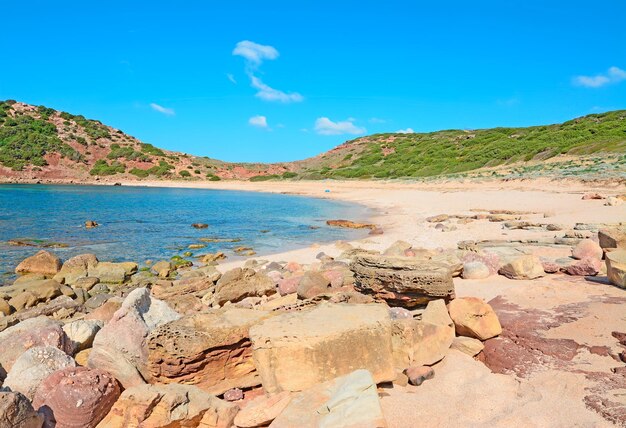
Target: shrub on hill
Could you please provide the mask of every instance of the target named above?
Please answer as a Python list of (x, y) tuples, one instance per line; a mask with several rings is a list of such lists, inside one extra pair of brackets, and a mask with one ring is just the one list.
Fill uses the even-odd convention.
[(93, 168), (88, 172), (93, 176), (105, 176), (114, 175), (120, 173), (124, 173), (126, 168), (124, 164), (118, 161), (114, 161), (109, 165), (106, 160), (101, 159), (96, 161)]

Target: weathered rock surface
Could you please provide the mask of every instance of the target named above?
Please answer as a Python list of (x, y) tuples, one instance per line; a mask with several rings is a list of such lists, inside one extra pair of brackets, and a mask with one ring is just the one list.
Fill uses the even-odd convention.
[(93, 269), (98, 263), (97, 257), (93, 254), (82, 254), (69, 259), (63, 264), (61, 269), (54, 277), (54, 279), (65, 284), (69, 284), (71, 285), (75, 284), (78, 279), (87, 277), (89, 269)]
[(43, 416), (36, 412), (28, 399), (22, 394), (18, 392), (8, 392), (0, 391), (0, 427), (5, 428), (41, 428), (43, 423)]
[(335, 375), (346, 374), (360, 368), (365, 368), (371, 372), (376, 382), (392, 381), (395, 377), (392, 357), (391, 334), (391, 322), (387, 309), (381, 305), (330, 304), (324, 303), (312, 309), (300, 312), (285, 313), (265, 320), (250, 329), (250, 335), (253, 345), (253, 354), (255, 365), (261, 377), (263, 386), (267, 393), (272, 394), (285, 390), (290, 391), (301, 391), (307, 388), (330, 379)]
[(376, 229), (376, 225), (368, 223), (362, 223), (346, 220), (327, 220), (326, 223), (327, 225), (337, 227), (357, 229)]
[(299, 282), (297, 288), (297, 294), (300, 299), (307, 299), (328, 292), (332, 282), (319, 272), (310, 271), (305, 273)]
[(101, 262), (96, 265), (88, 269), (88, 277), (98, 277), (101, 283), (112, 284), (121, 284), (127, 281), (131, 275), (137, 272), (138, 268), (137, 264), (132, 262), (112, 263), (114, 262)]
[(451, 349), (455, 349), (464, 353), (472, 357), (480, 353), (484, 348), (484, 344), (480, 340), (473, 338), (462, 336), (454, 337), (454, 341), (452, 342)]
[(94, 339), (97, 333), (105, 324), (99, 320), (77, 320), (63, 326), (63, 330), (73, 345), (73, 350), (72, 354), (91, 347)]
[(235, 427), (243, 428), (250, 428), (263, 427), (268, 425), (279, 415), (283, 412), (292, 399), (293, 393), (288, 391), (284, 391), (270, 397), (264, 396), (260, 396), (247, 403), (237, 414), (234, 420)]
[(92, 352), (89, 354), (88, 367), (101, 369), (111, 373), (126, 388), (144, 383), (146, 370), (145, 365), (147, 361), (147, 350), (143, 343), (150, 332), (158, 326), (179, 318), (179, 314), (174, 311), (164, 302), (151, 297), (148, 290), (144, 288), (139, 288), (134, 290), (127, 296), (119, 310), (114, 314), (112, 319), (98, 332), (94, 340)]
[(482, 340), (486, 340), (500, 334), (502, 330), (498, 317), (489, 304), (478, 298), (474, 297), (457, 298), (450, 302), (448, 306), (450, 316), (454, 322), (456, 329), (456, 333), (463, 336), (473, 337)]
[(405, 373), (410, 383), (415, 386), (420, 386), (424, 381), (434, 378), (435, 373), (432, 367), (426, 366), (411, 366), (406, 369)]
[(75, 362), (72, 358), (62, 351), (54, 347), (46, 346), (48, 347), (35, 347), (31, 348), (22, 354), (15, 362), (8, 373), (3, 385), (13, 391), (19, 392), (23, 394), (28, 398), (32, 400), (38, 387), (44, 379), (55, 371), (68, 367), (75, 367)]
[(39, 386), (33, 400), (33, 406), (46, 416), (46, 426), (60, 428), (71, 428), (76, 427), (93, 428), (104, 418), (120, 395), (119, 383), (104, 371), (88, 369), (83, 367), (69, 367), (55, 372), (45, 378)]
[(595, 259), (602, 259), (603, 254), (603, 250), (600, 245), (596, 242), (590, 239), (583, 239), (573, 248), (572, 253), (572, 257), (579, 260), (588, 259), (588, 258)]
[(151, 382), (193, 384), (207, 391), (218, 394), (235, 387), (248, 387), (260, 384), (255, 371), (249, 334), (249, 327), (269, 316), (268, 312), (248, 309), (230, 308), (186, 316), (156, 328), (150, 334), (147, 339), (148, 357), (148, 366)]
[(24, 274), (31, 273), (40, 274), (51, 277), (58, 273), (61, 268), (61, 261), (57, 256), (45, 250), (42, 250), (33, 256), (27, 258), (17, 265), (15, 272), (18, 274)]
[(442, 298), (448, 299), (454, 297), (454, 287), (450, 267), (444, 264), (428, 261), (422, 261), (407, 257), (363, 256), (357, 258), (351, 263), (350, 268), (355, 274), (355, 288), (365, 294), (371, 294), (378, 298), (383, 299), (393, 306), (412, 307), (426, 303), (431, 300)]
[(61, 289), (61, 284), (54, 280), (50, 279), (45, 280), (37, 280), (26, 282), (22, 282), (10, 286), (2, 287), (2, 293), (10, 297), (9, 304), (17, 310), (20, 310), (34, 306), (39, 303), (48, 301), (62, 294)]
[(626, 230), (620, 229), (601, 229), (598, 233), (599, 243), (600, 247), (605, 250), (620, 249), (626, 249)]
[(50, 346), (55, 347), (61, 350), (65, 353), (70, 353), (72, 349), (71, 341), (68, 339), (59, 322), (50, 319), (44, 316), (23, 321), (14, 326), (8, 328), (0, 333), (0, 379), (2, 379), (11, 368), (15, 362), (24, 352), (33, 347), (44, 346)]
[(462, 275), (464, 279), (482, 279), (487, 278), (490, 274), (490, 270), (488, 266), (483, 263), (479, 261), (474, 261), (472, 262), (466, 262), (463, 266), (463, 271)]
[(214, 302), (220, 306), (229, 301), (233, 303), (240, 301), (247, 297), (255, 297), (268, 296), (276, 293), (276, 288), (273, 280), (263, 273), (257, 272), (252, 269), (246, 269), (236, 268), (225, 273), (217, 282), (215, 290)]
[(315, 386), (293, 397), (286, 409), (273, 421), (270, 427), (275, 428), (297, 427), (302, 428), (333, 427), (349, 427), (372, 428), (387, 427), (382, 411), (375, 383), (370, 373), (366, 370), (361, 369)]
[(545, 274), (541, 260), (537, 256), (527, 255), (514, 259), (500, 268), (499, 273), (508, 278), (518, 280), (526, 280), (535, 279), (546, 275)]
[(193, 428), (197, 427), (208, 428), (226, 428), (231, 427), (238, 410), (236, 405), (221, 400), (192, 385), (185, 385), (172, 384), (168, 385), (141, 385), (125, 390), (115, 404), (109, 413), (96, 427), (101, 428), (112, 428), (116, 427), (133, 428)]
[(622, 288), (626, 288), (626, 250), (616, 250), (610, 252), (606, 254), (607, 275), (610, 282), (615, 285)]
[(565, 272), (570, 275), (577, 276), (592, 276), (597, 275), (600, 271), (603, 265), (602, 261), (597, 258), (585, 258), (565, 268)]

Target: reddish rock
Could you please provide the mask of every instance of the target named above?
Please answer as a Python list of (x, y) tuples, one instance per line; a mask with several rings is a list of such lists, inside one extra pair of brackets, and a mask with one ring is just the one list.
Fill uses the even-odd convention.
[(85, 319), (90, 320), (100, 320), (106, 323), (111, 319), (116, 311), (121, 307), (122, 303), (122, 299), (110, 299), (101, 306), (94, 310), (85, 317)]
[(235, 401), (242, 400), (244, 397), (243, 391), (239, 388), (234, 388), (227, 391), (223, 394), (223, 399), (226, 401)]
[(0, 391), (0, 427), (13, 428), (41, 428), (43, 421), (43, 417), (34, 410), (29, 400), (22, 394), (18, 392), (14, 392)]
[(15, 272), (18, 274), (34, 273), (52, 277), (57, 274), (60, 270), (62, 266), (60, 259), (56, 255), (44, 250), (42, 250), (33, 256), (29, 257), (24, 260), (16, 267)]
[(332, 288), (339, 288), (344, 285), (344, 281), (345, 273), (340, 270), (334, 269), (330, 269), (332, 270), (327, 270), (322, 272), (322, 276), (329, 281)]
[(557, 264), (553, 262), (542, 262), (542, 267), (543, 265), (544, 272), (552, 274), (560, 271), (560, 266)]
[(278, 287), (279, 292), (282, 296), (294, 293), (296, 293), (299, 284), (302, 279), (302, 276), (294, 276), (292, 277), (286, 278), (279, 280)]
[(598, 193), (587, 193), (583, 195), (582, 200), (598, 200), (605, 199), (605, 196), (602, 195)]
[(321, 274), (317, 272), (306, 272), (303, 276), (297, 288), (298, 297), (302, 299), (308, 299), (327, 292), (330, 287), (330, 281)]
[(43, 380), (37, 391), (33, 400), (33, 406), (46, 416), (45, 427), (67, 428), (76, 427), (93, 428), (105, 417), (116, 401), (120, 394), (120, 387), (117, 381), (105, 371), (88, 369), (83, 367), (69, 367), (55, 372)]
[(302, 266), (300, 263), (294, 262), (293, 261), (286, 264), (284, 269), (292, 273), (302, 271)]
[(288, 391), (283, 391), (270, 397), (263, 395), (253, 399), (239, 411), (234, 420), (235, 426), (243, 428), (254, 428), (268, 425), (285, 409), (292, 399), (293, 394)]
[(581, 260), (574, 264), (569, 266), (565, 270), (565, 272), (570, 275), (577, 276), (593, 276), (598, 274), (603, 265), (602, 261), (600, 259), (590, 258), (585, 259)]
[(572, 251), (572, 257), (579, 260), (590, 259), (602, 259), (603, 255), (603, 251), (598, 243), (590, 239), (582, 239), (576, 246)]
[(414, 366), (407, 368), (404, 372), (408, 378), (409, 382), (413, 385), (418, 386), (422, 384), (426, 380), (432, 379), (435, 373), (432, 367), (424, 366)]

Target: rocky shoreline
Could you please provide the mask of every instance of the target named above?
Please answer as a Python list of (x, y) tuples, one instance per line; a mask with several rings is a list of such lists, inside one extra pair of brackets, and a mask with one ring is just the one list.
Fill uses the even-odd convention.
[[(12, 285), (0, 288), (0, 380), (0, 426), (39, 427), (199, 426), (203, 427), (394, 426), (385, 405), (387, 396), (427, 387), (454, 364), (483, 364), (494, 372), (522, 377), (536, 366), (569, 363), (581, 349), (614, 360), (612, 372), (601, 376), (603, 383), (612, 382), (616, 388), (626, 386), (626, 328), (612, 332), (621, 353), (600, 347), (585, 347), (573, 341), (550, 341), (535, 332), (547, 326), (528, 324), (528, 311), (497, 297), (489, 301), (475, 296), (457, 296), (454, 277), (469, 281), (498, 276), (513, 281), (576, 281), (580, 278), (597, 281), (600, 287), (626, 288), (626, 233), (623, 225), (585, 225), (552, 242), (459, 241), (457, 249), (424, 249), (399, 240), (381, 252), (344, 243), (335, 244), (342, 252), (334, 257), (320, 251), (314, 263), (247, 259), (243, 266), (225, 270), (215, 260), (197, 268), (162, 260), (141, 271), (135, 262), (115, 263), (100, 261), (91, 253), (63, 261), (44, 249), (16, 266), (19, 277)], [(548, 227), (525, 220), (530, 212), (494, 211), (471, 214), (434, 216), (427, 219), (435, 230), (450, 230), (469, 222), (497, 222), (510, 229)], [(585, 405), (612, 423), (625, 424), (626, 406), (611, 402), (600, 387), (585, 398)], [(557, 246), (568, 251), (569, 257), (546, 256), (545, 250)], [(626, 295), (614, 301), (626, 304)]]

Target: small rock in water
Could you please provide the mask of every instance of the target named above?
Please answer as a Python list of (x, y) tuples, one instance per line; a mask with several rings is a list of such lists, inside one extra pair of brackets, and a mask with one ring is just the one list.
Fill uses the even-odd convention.
[(432, 367), (424, 366), (414, 366), (406, 369), (405, 373), (408, 378), (409, 382), (413, 385), (418, 386), (422, 384), (426, 380), (432, 379), (435, 373)]
[(99, 226), (99, 225), (96, 221), (90, 220), (86, 221), (85, 222), (85, 227), (88, 228), (94, 228)]
[(192, 227), (198, 229), (203, 229), (208, 228), (208, 224), (202, 223), (196, 223), (192, 224)]

